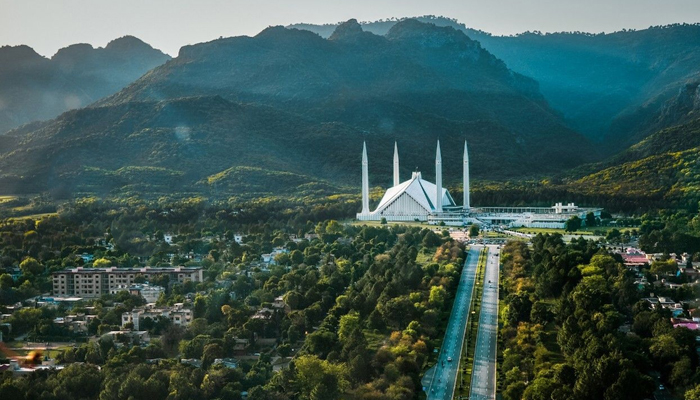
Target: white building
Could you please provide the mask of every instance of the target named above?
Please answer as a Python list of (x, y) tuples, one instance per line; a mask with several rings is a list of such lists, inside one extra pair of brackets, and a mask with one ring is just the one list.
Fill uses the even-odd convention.
[(363, 143), (362, 166), (362, 211), (355, 217), (361, 221), (379, 221), (383, 219), (390, 221), (412, 221), (461, 226), (473, 223), (484, 225), (494, 225), (506, 227), (555, 228), (564, 228), (566, 221), (575, 215), (584, 220), (587, 213), (592, 212), (599, 217), (601, 209), (581, 208), (572, 203), (557, 203), (551, 207), (472, 207), (470, 201), (470, 186), (469, 155), (467, 142), (464, 143), (463, 162), (463, 194), (462, 205), (458, 206), (448, 191), (442, 185), (442, 162), (440, 144), (438, 140), (435, 163), (435, 183), (424, 180), (420, 172), (414, 172), (409, 180), (400, 183), (398, 147), (395, 143), (393, 163), (393, 186), (387, 190), (375, 210), (370, 212), (369, 201), (368, 157), (365, 143)]
[[(364, 221), (378, 221), (384, 218), (388, 221), (420, 221), (425, 222), (429, 220), (429, 216), (444, 213), (456, 212), (461, 215), (463, 207), (458, 207), (449, 192), (442, 184), (442, 163), (439, 140), (436, 151), (436, 176), (435, 183), (425, 180), (420, 172), (414, 172), (409, 180), (400, 183), (398, 149), (396, 143), (394, 151), (393, 177), (394, 185), (386, 191), (375, 211), (369, 211), (368, 159), (365, 145), (363, 143), (362, 170), (362, 199), (363, 209), (361, 213), (357, 214), (357, 219)], [(465, 141), (465, 165), (468, 165), (468, 159), (467, 146)], [(465, 187), (468, 187), (468, 166), (465, 177)], [(468, 203), (468, 188), (465, 192), (466, 205)]]
[(158, 300), (160, 296), (165, 290), (163, 287), (159, 286), (144, 284), (136, 284), (132, 285), (117, 285), (117, 287), (110, 289), (110, 294), (115, 294), (121, 291), (128, 291), (130, 294), (143, 297), (147, 303), (154, 303)]
[(154, 304), (149, 304), (142, 308), (136, 308), (129, 312), (124, 312), (122, 315), (122, 329), (128, 323), (133, 323), (133, 329), (137, 331), (140, 330), (141, 323), (147, 318), (154, 320), (161, 318), (167, 318), (171, 320), (174, 325), (186, 327), (190, 324), (193, 318), (192, 310), (184, 307), (183, 303), (178, 303), (171, 307), (156, 308)]

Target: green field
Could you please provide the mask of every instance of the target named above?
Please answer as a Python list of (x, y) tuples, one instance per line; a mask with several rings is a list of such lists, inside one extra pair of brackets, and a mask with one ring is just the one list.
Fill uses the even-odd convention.
[(606, 226), (604, 227), (595, 227), (591, 229), (589, 228), (581, 230), (574, 232), (567, 232), (563, 229), (545, 228), (527, 228), (523, 227), (519, 228), (513, 228), (512, 230), (518, 232), (536, 234), (542, 233), (543, 234), (552, 234), (556, 233), (564, 235), (579, 235), (588, 236), (601, 234), (605, 235), (609, 231), (614, 229), (618, 229), (622, 231), (627, 230), (636, 229), (633, 227), (614, 227)]
[(361, 226), (365, 225), (370, 226), (383, 226), (392, 225), (407, 226), (412, 227), (439, 228), (439, 226), (434, 225), (430, 225), (426, 223), (420, 222), (388, 222), (387, 224), (383, 224), (379, 221), (367, 221), (350, 220), (342, 222), (356, 226)]
[(6, 203), (17, 199), (17, 196), (5, 195), (0, 195), (0, 204)]
[(58, 215), (58, 213), (54, 212), (50, 213), (44, 213), (34, 214), (16, 217), (12, 217), (8, 219), (11, 220), (21, 220), (32, 219), (37, 220), (42, 218), (45, 217)]
[[(557, 233), (563, 235), (594, 235), (593, 231), (584, 230), (580, 230), (575, 232), (568, 232), (563, 229), (547, 228), (527, 228), (524, 227), (520, 228), (515, 228), (511, 230), (523, 233), (536, 234), (553, 234)], [(601, 228), (595, 228), (598, 229), (603, 229)]]

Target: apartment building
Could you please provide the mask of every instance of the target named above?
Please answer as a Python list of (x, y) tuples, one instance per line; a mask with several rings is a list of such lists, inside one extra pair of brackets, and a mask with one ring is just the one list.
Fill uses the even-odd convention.
[(85, 268), (81, 267), (63, 270), (52, 273), (53, 283), (53, 296), (77, 296), (86, 298), (95, 297), (111, 293), (117, 289), (132, 286), (137, 275), (144, 275), (148, 281), (151, 276), (164, 275), (170, 277), (170, 284), (189, 282), (203, 282), (203, 271), (201, 267), (189, 267), (179, 266), (177, 267), (159, 267), (125, 268), (112, 267), (108, 268)]

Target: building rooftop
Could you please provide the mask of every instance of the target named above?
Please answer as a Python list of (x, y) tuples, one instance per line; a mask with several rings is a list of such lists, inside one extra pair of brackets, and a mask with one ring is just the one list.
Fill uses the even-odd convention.
[(119, 273), (128, 272), (140, 273), (165, 272), (193, 272), (202, 270), (202, 267), (198, 266), (192, 267), (178, 266), (176, 267), (153, 267), (131, 268), (110, 267), (106, 268), (87, 268), (81, 267), (66, 269), (51, 273), (54, 274), (81, 273), (121, 272)]

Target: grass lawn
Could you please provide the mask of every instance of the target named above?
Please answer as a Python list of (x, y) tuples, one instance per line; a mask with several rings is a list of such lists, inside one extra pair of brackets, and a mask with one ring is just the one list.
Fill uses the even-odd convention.
[(545, 328), (542, 334), (542, 343), (548, 351), (547, 355), (547, 359), (553, 364), (557, 363), (561, 363), (566, 362), (561, 352), (561, 349), (557, 341), (557, 336), (558, 330), (554, 323), (550, 321)]
[[(30, 349), (25, 349), (26, 342), (20, 341), (15, 341), (13, 342), (5, 343), (5, 345), (11, 352), (15, 353), (18, 357), (23, 357), (27, 356), (30, 352), (36, 350)], [(67, 349), (71, 348), (71, 346), (60, 346), (56, 349), (44, 350), (42, 345), (38, 343), (32, 343), (31, 347), (37, 347), (41, 351), (44, 356), (48, 356), (50, 358), (54, 358), (60, 353), (61, 353)]]
[(13, 217), (7, 218), (10, 220), (18, 220), (35, 219), (40, 219), (43, 217), (54, 216), (59, 214), (55, 212), (51, 212), (53, 213), (43, 213), (27, 215), (25, 216)]
[(433, 262), (433, 259), (435, 255), (435, 251), (427, 251), (429, 252), (419, 251), (416, 258), (416, 263), (420, 265), (421, 265)]
[(375, 333), (369, 330), (363, 330), (364, 335), (366, 340), (368, 344), (368, 348), (375, 351), (379, 349), (384, 343), (387, 337), (383, 334), (379, 333)]
[(386, 224), (381, 224), (381, 221), (364, 221), (352, 220), (342, 221), (355, 226), (361, 226), (365, 225), (370, 226), (381, 226), (396, 225), (413, 227), (432, 228), (441, 228), (436, 225), (430, 225), (426, 223), (418, 222), (389, 222)]
[[(584, 230), (580, 230), (575, 232), (567, 232), (563, 229), (547, 228), (526, 228), (517, 228), (511, 229), (518, 232), (533, 234), (540, 234), (538, 233), (547, 234), (552, 234), (556, 233), (564, 235), (594, 235), (593, 231)], [(595, 229), (600, 229), (599, 227)]]
[(17, 199), (17, 196), (5, 195), (0, 195), (0, 204), (6, 203), (14, 200)]

